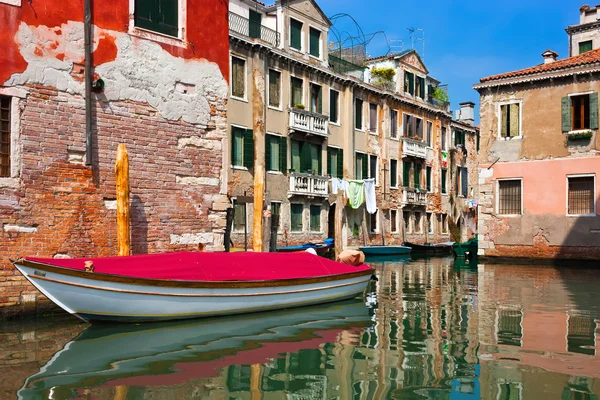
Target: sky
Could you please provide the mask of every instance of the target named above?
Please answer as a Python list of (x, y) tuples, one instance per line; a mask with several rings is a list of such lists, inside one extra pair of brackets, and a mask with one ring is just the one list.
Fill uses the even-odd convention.
[[(505, 0), (498, 2), (487, 2), (479, 0), (327, 0), (316, 0), (327, 16), (343, 13), (351, 15), (365, 34), (384, 30), (387, 42), (381, 34), (374, 37), (367, 47), (369, 56), (386, 55), (390, 50), (388, 43), (392, 46), (392, 52), (401, 50), (402, 39), (406, 50), (412, 47), (408, 28), (424, 29), (415, 33), (415, 38), (425, 36), (425, 49), (424, 62), (431, 76), (448, 85), (452, 111), (458, 109), (461, 102), (470, 101), (475, 102), (477, 115), (479, 95), (472, 87), (482, 77), (534, 66), (543, 63), (542, 54), (547, 48), (557, 52), (560, 59), (568, 56), (568, 37), (564, 28), (579, 23), (579, 10), (586, 0)], [(354, 36), (358, 35), (356, 27), (350, 18), (336, 18), (334, 25), (338, 31)], [(423, 42), (415, 39), (415, 48), (420, 54), (423, 50)], [(592, 0), (591, 7), (599, 1)], [(329, 40), (335, 40), (331, 34)]]

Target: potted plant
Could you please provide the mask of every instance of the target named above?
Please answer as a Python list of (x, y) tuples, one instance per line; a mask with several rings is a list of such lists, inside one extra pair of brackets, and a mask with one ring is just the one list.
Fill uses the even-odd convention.
[(593, 134), (594, 133), (590, 130), (586, 131), (585, 131), (569, 134), (567, 136), (568, 140), (572, 141), (581, 140), (588, 140), (592, 138)]
[(297, 104), (296, 103), (295, 108), (304, 110), (305, 108), (306, 107), (302, 104)]

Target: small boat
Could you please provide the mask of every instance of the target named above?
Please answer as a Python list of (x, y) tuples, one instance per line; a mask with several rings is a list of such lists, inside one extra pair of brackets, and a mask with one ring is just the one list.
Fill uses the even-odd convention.
[(410, 254), (411, 248), (406, 246), (394, 245), (373, 245), (371, 246), (359, 247), (359, 250), (363, 252), (367, 256), (380, 256), (387, 255), (387, 256), (394, 255)]
[(436, 244), (417, 244), (409, 242), (404, 242), (403, 245), (411, 248), (413, 253), (432, 255), (450, 255), (452, 252), (452, 248), (453, 242), (448, 242)]
[(311, 305), (351, 298), (363, 292), (374, 270), (366, 264), (357, 267), (339, 263), (307, 253), (224, 253), (181, 252), (163, 254), (81, 259), (57, 259), (25, 258), (13, 262), (16, 268), (43, 294), (66, 311), (86, 321), (143, 321), (168, 320), (236, 314)]
[[(187, 383), (218, 375), (230, 366), (272, 363), (288, 354), (320, 348), (326, 343), (336, 343), (342, 332), (358, 335), (371, 324), (369, 309), (363, 301), (350, 300), (339, 303), (248, 315), (149, 324), (102, 324), (90, 326), (53, 355), (39, 371), (27, 378), (17, 394), (17, 399), (71, 398), (81, 388), (93, 388), (98, 396), (102, 388), (112, 391), (114, 387), (125, 385), (137, 387), (172, 387), (179, 384), (179, 398), (192, 398), (197, 385)], [(317, 369), (321, 359), (308, 358), (314, 362)]]
[(466, 242), (460, 243), (453, 243), (453, 250), (455, 257), (477, 257), (478, 251), (478, 241), (475, 237)]
[(301, 245), (293, 246), (289, 246), (279, 247), (275, 250), (278, 252), (294, 252), (305, 251), (310, 248), (314, 249), (318, 254), (322, 254), (327, 252), (332, 248), (334, 244), (333, 239), (326, 239), (325, 241), (318, 243), (306, 243)]

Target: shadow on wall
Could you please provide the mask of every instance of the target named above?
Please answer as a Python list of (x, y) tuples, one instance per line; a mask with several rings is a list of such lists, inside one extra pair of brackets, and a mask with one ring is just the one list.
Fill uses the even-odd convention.
[(131, 248), (132, 254), (148, 254), (148, 222), (144, 205), (142, 201), (138, 195), (133, 195), (130, 206), (131, 230)]
[[(568, 230), (564, 236), (564, 240), (558, 254), (558, 258), (567, 260), (571, 259), (576, 260), (600, 260), (600, 218), (597, 214), (600, 210), (600, 197), (596, 198), (595, 204), (585, 203), (585, 196), (578, 197), (572, 200), (575, 204), (570, 212), (584, 214), (579, 216), (567, 217), (567, 223), (564, 228)], [(587, 211), (593, 209), (591, 213)]]

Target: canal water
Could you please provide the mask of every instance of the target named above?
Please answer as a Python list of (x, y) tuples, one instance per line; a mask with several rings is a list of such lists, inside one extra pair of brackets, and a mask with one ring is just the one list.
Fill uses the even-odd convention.
[(372, 262), (378, 279), (371, 284), (363, 298), (328, 305), (245, 316), (157, 324), (88, 326), (63, 313), (22, 322), (0, 322), (0, 399), (358, 399), (598, 399), (600, 395), (600, 269), (492, 265), (458, 266), (449, 258)]

